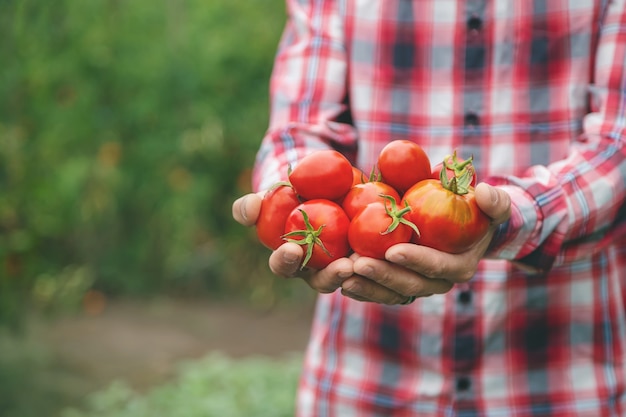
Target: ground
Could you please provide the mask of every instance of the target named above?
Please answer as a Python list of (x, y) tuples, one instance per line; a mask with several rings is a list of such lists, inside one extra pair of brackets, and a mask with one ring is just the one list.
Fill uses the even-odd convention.
[(267, 355), (276, 356), (289, 352), (303, 352), (307, 341), (313, 308), (312, 301), (301, 305), (262, 310), (234, 304), (183, 300), (162, 299), (157, 301), (125, 301), (109, 302), (101, 313), (96, 315), (83, 314), (60, 317), (49, 320), (35, 320), (29, 333), (30, 343), (45, 347), (45, 356), (49, 366), (39, 379), (46, 389), (59, 391), (49, 394), (67, 404), (79, 401), (85, 394), (104, 387), (116, 379), (124, 379), (140, 391), (171, 377), (180, 361), (196, 358), (217, 350), (234, 357), (250, 355)]

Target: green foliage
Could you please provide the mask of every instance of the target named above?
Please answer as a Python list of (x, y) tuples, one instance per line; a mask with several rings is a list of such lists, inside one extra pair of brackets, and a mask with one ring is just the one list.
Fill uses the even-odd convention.
[(173, 381), (155, 388), (144, 394), (137, 393), (123, 382), (117, 381), (104, 390), (91, 395), (85, 410), (69, 409), (61, 413), (62, 417), (219, 417), (225, 416), (234, 417), (286, 417), (293, 416), (296, 387), (301, 365), (301, 357), (293, 356), (279, 360), (263, 358), (253, 358), (234, 360), (218, 353), (213, 353), (203, 359), (184, 364), (178, 377)]
[(223, 2), (200, 0), (61, 0), (50, 2), (35, 0), (7, 0), (0, 2), (0, 246), (0, 322), (14, 322), (24, 305), (49, 306), (75, 306), (86, 289), (95, 288), (110, 294), (139, 294), (162, 291), (208, 292), (219, 294), (247, 291), (261, 282), (262, 298), (277, 291), (264, 264), (268, 253), (259, 247), (251, 233), (231, 220), (230, 206), (234, 198), (249, 190), (248, 170), (267, 124), (267, 87), (273, 56), (284, 20), (284, 0), (232, 0)]
[(51, 405), (62, 404), (62, 396), (59, 391), (51, 388), (61, 385), (58, 377), (51, 379), (51, 375), (58, 376), (59, 372), (55, 368), (53, 359), (48, 349), (25, 335), (19, 338), (14, 335), (0, 329), (0, 390), (0, 416), (13, 417), (38, 417), (47, 412), (52, 417), (53, 414), (49, 413)]

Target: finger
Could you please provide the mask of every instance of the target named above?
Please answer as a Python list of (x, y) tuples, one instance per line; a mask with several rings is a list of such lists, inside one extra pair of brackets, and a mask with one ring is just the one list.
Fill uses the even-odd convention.
[(350, 293), (343, 289), (341, 289), (341, 294), (346, 297), (350, 298), (356, 301), (363, 302), (373, 302), (372, 300), (365, 298), (355, 294)]
[(318, 292), (323, 293), (329, 293), (333, 292), (339, 288), (344, 280), (353, 275), (352, 261), (346, 258), (341, 258), (332, 262), (325, 268), (318, 271), (307, 269), (301, 269), (301, 265), (304, 255), (304, 251), (301, 246), (293, 243), (287, 242), (281, 246), (270, 255), (269, 264), (270, 268), (275, 275), (286, 278), (298, 277), (303, 279), (309, 286)]
[(366, 301), (389, 305), (402, 304), (407, 301), (408, 296), (400, 294), (365, 277), (353, 276), (342, 283), (342, 294), (357, 301)]
[(509, 194), (503, 190), (485, 183), (479, 183), (475, 189), (475, 193), (476, 201), (480, 209), (488, 216), (492, 219), (492, 224), (499, 224), (504, 222), (511, 216), (511, 200)]
[(261, 207), (263, 193), (249, 193), (235, 200), (232, 205), (232, 216), (236, 221), (245, 226), (252, 226), (256, 223)]
[(408, 296), (400, 294), (373, 281), (364, 277), (354, 276), (342, 284), (341, 294), (357, 301), (368, 302), (375, 302), (380, 304), (393, 305), (400, 305), (411, 304), (417, 298), (430, 297), (433, 293), (424, 294), (419, 296)]
[[(423, 276), (410, 269), (384, 261), (365, 257), (361, 257), (354, 262), (353, 267), (354, 273), (367, 278), (372, 282), (401, 296), (405, 301), (407, 296), (416, 296), (420, 297), (432, 294), (442, 294), (447, 292), (452, 288), (453, 284), (448, 280), (441, 278), (432, 278)], [(367, 293), (359, 293), (360, 288), (347, 288), (345, 285), (341, 287), (353, 293), (370, 298), (376, 296), (370, 292), (376, 289), (370, 286)], [(378, 291), (378, 298), (387, 297), (384, 292)]]
[(477, 268), (477, 264), (480, 257), (473, 253), (473, 249), (463, 254), (450, 254), (424, 246), (412, 244), (399, 244), (391, 247), (386, 253), (386, 259), (390, 262), (398, 266), (408, 269), (429, 280), (442, 280), (454, 283), (467, 282), (472, 278)]
[(341, 258), (332, 262), (325, 268), (319, 271), (315, 271), (310, 275), (304, 277), (304, 280), (315, 290), (321, 293), (332, 293), (342, 286), (343, 282), (354, 275), (352, 265), (353, 265), (352, 261), (346, 258)]
[(300, 272), (300, 268), (304, 253), (302, 247), (294, 243), (286, 242), (274, 251), (272, 253), (269, 258), (269, 268), (275, 275), (286, 278), (294, 277)]

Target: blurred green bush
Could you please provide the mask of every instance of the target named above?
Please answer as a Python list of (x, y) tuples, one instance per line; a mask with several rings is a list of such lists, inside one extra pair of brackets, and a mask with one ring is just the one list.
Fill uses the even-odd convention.
[(122, 381), (113, 382), (108, 388), (89, 396), (85, 409), (72, 408), (64, 410), (61, 417), (251, 417), (289, 417), (294, 415), (295, 396), (302, 360), (301, 356), (289, 356), (280, 360), (257, 357), (235, 360), (218, 353), (212, 353), (204, 358), (183, 364), (177, 377), (172, 381), (154, 388), (143, 394), (137, 392)]
[(258, 245), (252, 233), (231, 220), (230, 207), (234, 198), (249, 189), (249, 169), (267, 123), (267, 87), (272, 61), (284, 20), (284, 0), (129, 0), (7, 0), (0, 2), (0, 232), (0, 323), (14, 323), (26, 307), (75, 306), (91, 288), (108, 295), (132, 295), (168, 292), (238, 295), (267, 302), (286, 290), (269, 277), (266, 265), (267, 252)]

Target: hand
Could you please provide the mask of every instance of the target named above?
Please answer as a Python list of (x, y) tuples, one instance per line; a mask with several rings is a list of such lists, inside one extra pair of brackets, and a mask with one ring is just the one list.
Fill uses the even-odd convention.
[[(304, 257), (304, 252), (302, 246), (292, 243), (285, 243), (271, 254), (269, 260), (269, 267), (275, 275), (286, 278), (295, 277), (300, 277), (310, 286), (317, 291), (323, 293), (331, 293), (338, 289), (346, 278), (353, 276), (352, 260), (345, 258), (337, 259), (322, 270), (316, 271), (306, 269), (301, 271), (300, 266)], [(243, 195), (232, 204), (232, 214), (234, 219), (241, 224), (249, 227), (254, 226), (258, 217), (264, 193), (260, 193)]]
[(510, 218), (511, 206), (510, 196), (504, 191), (483, 183), (476, 186), (476, 200), (482, 211), (492, 219), (489, 230), (481, 240), (469, 250), (460, 254), (450, 254), (420, 245), (410, 244), (401, 244), (391, 247), (386, 253), (386, 261), (353, 255), (353, 269), (356, 275), (344, 281), (341, 286), (344, 294), (354, 299), (364, 301), (373, 301), (386, 304), (400, 304), (419, 297), (448, 292), (455, 284), (469, 281), (475, 273), (479, 262), (487, 250), (497, 226)]

